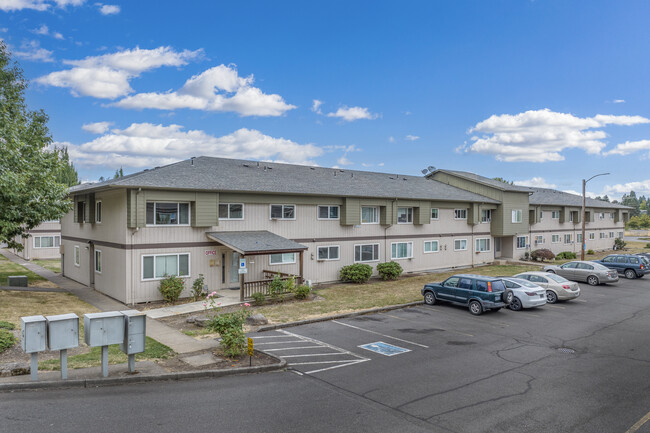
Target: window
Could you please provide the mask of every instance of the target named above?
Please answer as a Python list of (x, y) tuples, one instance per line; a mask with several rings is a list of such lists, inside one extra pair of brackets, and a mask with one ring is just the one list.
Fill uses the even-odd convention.
[(595, 240), (595, 234), (594, 232), (590, 232), (588, 236), (589, 236), (589, 240)]
[(512, 223), (520, 223), (522, 222), (523, 214), (522, 210), (518, 209), (520, 210), (512, 210)]
[(361, 224), (379, 224), (379, 213), (377, 207), (367, 207), (363, 206), (361, 209)]
[(603, 219), (605, 218), (605, 214), (606, 213), (602, 212), (600, 213), (599, 214), (599, 219)]
[(432, 241), (425, 241), (424, 244), (424, 253), (429, 253), (438, 252), (439, 250), (439, 243), (436, 239)]
[(564, 237), (564, 244), (568, 244), (572, 243), (572, 235), (570, 234), (565, 234)]
[(569, 222), (573, 222), (574, 220), (574, 212), (569, 212)]
[(219, 220), (244, 220), (244, 205), (239, 203), (219, 203)]
[(432, 208), (431, 211), (431, 219), (434, 220), (438, 220), (439, 218), (439, 209), (437, 208)]
[(583, 242), (582, 233), (577, 233), (576, 235), (576, 239), (578, 243), (582, 243)]
[(475, 240), (476, 244), (476, 248), (475, 251), (480, 252), (486, 252), (490, 251), (490, 238), (481, 238)]
[(560, 237), (561, 236), (553, 234), (555, 235), (552, 235), (552, 243), (559, 243), (560, 241)]
[(457, 251), (462, 251), (467, 250), (467, 240), (465, 239), (455, 239), (454, 242), (454, 250)]
[(609, 232), (609, 238), (613, 238), (615, 237), (615, 233), (613, 232)]
[(148, 202), (146, 205), (146, 225), (189, 225), (190, 217), (189, 203), (165, 202)]
[(85, 222), (85, 211), (84, 206), (85, 208), (85, 202), (78, 202), (77, 205), (77, 221), (81, 223)]
[(181, 254), (151, 255), (142, 255), (142, 280), (153, 279), (161, 279), (167, 276), (172, 276), (187, 277), (190, 275), (189, 268), (189, 253), (185, 253)]
[(53, 235), (51, 236), (33, 236), (33, 244), (34, 248), (55, 248), (60, 246), (60, 235)]
[(543, 236), (535, 236), (535, 241), (534, 241), (536, 245), (544, 243), (544, 241)]
[(95, 250), (95, 262), (94, 264), (96, 273), (101, 273), (102, 271), (102, 254), (101, 250)]
[(74, 246), (74, 263), (76, 266), (80, 266), (80, 247), (78, 246)]
[(558, 211), (552, 211), (552, 219), (559, 219), (560, 212)]
[(391, 259), (396, 259), (413, 258), (413, 242), (401, 242), (397, 243), (391, 243)]
[(454, 218), (457, 219), (467, 219), (467, 209), (455, 209), (454, 212)]
[(354, 262), (362, 262), (379, 261), (379, 244), (367, 244), (365, 245), (354, 245), (355, 255)]
[(539, 214), (539, 220), (542, 221), (543, 219), (543, 211), (540, 211)]
[(491, 210), (482, 210), (481, 213), (481, 223), (489, 223), (491, 220)]
[(615, 219), (615, 214), (613, 211), (611, 214), (610, 212), (610, 217), (611, 219)]
[(281, 205), (272, 204), (270, 207), (270, 219), (291, 220), (296, 220), (295, 211), (295, 205)]
[(606, 233), (604, 232), (600, 232), (600, 239), (605, 239), (606, 237)]
[(339, 220), (339, 206), (329, 206), (325, 205), (323, 206), (318, 206), (318, 220)]
[(516, 248), (519, 249), (526, 248), (526, 247), (528, 243), (528, 236), (517, 236), (516, 241)]
[(318, 260), (339, 260), (340, 256), (340, 250), (339, 246), (322, 246), (317, 248)]
[(410, 208), (398, 208), (397, 213), (397, 220), (398, 224), (406, 224), (413, 223), (413, 208), (409, 207)]
[(296, 257), (295, 253), (281, 253), (277, 254), (270, 254), (270, 264), (272, 265), (289, 264), (296, 263)]
[(95, 222), (97, 223), (101, 223), (102, 221), (102, 202), (100, 201), (96, 201), (95, 206)]

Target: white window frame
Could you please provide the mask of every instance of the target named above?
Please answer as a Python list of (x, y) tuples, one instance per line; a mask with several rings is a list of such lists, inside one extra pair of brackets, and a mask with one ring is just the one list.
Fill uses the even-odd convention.
[(604, 232), (600, 232), (600, 239), (606, 239), (606, 233)]
[[(33, 236), (33, 248), (36, 249), (40, 249), (59, 248), (60, 246), (61, 238), (60, 240), (60, 235), (44, 235), (40, 236)], [(42, 238), (52, 238), (52, 246), (50, 247), (43, 247), (42, 244)], [(37, 243), (37, 238), (38, 240), (38, 246)]]
[[(478, 252), (491, 252), (491, 239), (489, 238), (476, 238), (475, 241), (475, 251)], [(485, 241), (486, 249), (481, 249), (479, 245), (481, 241)]]
[[(270, 204), (269, 207), (269, 219), (272, 220), (284, 220), (291, 221), (296, 220), (297, 213), (297, 209), (295, 204)], [(273, 206), (281, 206), (281, 211), (282, 217), (272, 217), (272, 210)], [(293, 213), (293, 218), (286, 218), (284, 217), (285, 211), (285, 207), (293, 207), (294, 212)]]
[[(379, 207), (375, 206), (361, 206), (361, 214), (360, 216), (361, 220), (361, 224), (379, 224), (380, 216), (380, 212)], [(365, 208), (374, 209), (374, 214), (376, 218), (376, 221), (364, 222), (363, 219), (363, 209)]]
[[(529, 246), (529, 237), (528, 235), (524, 235), (522, 236), (516, 236), (516, 248), (514, 249), (525, 249), (528, 244)], [(525, 239), (524, 244), (523, 248), (519, 246), (519, 239), (520, 239), (523, 238)]]
[(543, 244), (544, 243), (544, 239), (542, 235), (536, 235), (535, 238), (534, 243), (535, 241), (535, 245)]
[(576, 236), (576, 242), (580, 243), (581, 244), (583, 243), (582, 234), (583, 233), (577, 233)]
[(604, 212), (600, 212), (599, 215), (599, 219), (601, 219), (601, 220), (605, 218), (605, 214)]
[[(571, 233), (567, 234), (565, 233), (563, 237), (564, 244), (567, 245), (573, 243), (572, 237), (573, 239), (573, 237)], [(567, 236), (568, 238), (568, 243), (567, 240)]]
[[(466, 251), (467, 249), (467, 239), (465, 238), (463, 239), (454, 239), (454, 251)], [(456, 245), (457, 242), (464, 242), (465, 244), (464, 248), (457, 248)]]
[(615, 236), (615, 232), (609, 232), (609, 238), (614, 238)]
[[(280, 265), (295, 264), (296, 262), (296, 253), (294, 252), (289, 252), (287, 253), (286, 253), (269, 254), (269, 265), (274, 266)], [(272, 256), (282, 255), (281, 256), (282, 261), (280, 262), (275, 262), (275, 264), (272, 260)], [(290, 256), (288, 255), (294, 256), (292, 260), (285, 261), (285, 256)]]
[[(431, 208), (431, 220), (439, 220), (439, 208)], [(434, 210), (436, 215), (434, 218)]]
[(95, 248), (94, 255), (94, 267), (95, 273), (101, 274), (102, 272), (102, 250), (96, 249)]
[[(340, 206), (336, 205), (318, 205), (317, 208), (317, 220), (340, 220)], [(320, 215), (320, 207), (324, 207), (328, 208), (328, 213), (327, 211), (328, 217), (326, 218), (321, 218)], [(337, 208), (337, 215), (339, 215), (335, 218), (330, 218), (331, 212), (331, 208)]]
[(74, 246), (74, 250), (73, 261), (75, 266), (79, 267), (80, 265), (80, 247), (77, 245)]
[(100, 224), (102, 223), (103, 211), (102, 201), (98, 199), (95, 203), (95, 222), (96, 224)]
[(457, 220), (466, 220), (467, 218), (467, 209), (462, 209), (458, 208), (460, 209), (454, 209), (454, 219)]
[[(335, 261), (340, 260), (340, 246), (338, 245), (328, 245), (324, 246), (318, 246), (317, 249), (317, 261)], [(338, 257), (336, 258), (330, 258), (330, 249), (333, 248), (337, 248), (338, 252)], [(327, 249), (328, 258), (321, 258), (320, 255), (320, 249)]]
[[(440, 251), (440, 247), (439, 242), (438, 240), (431, 240), (427, 241), (424, 241), (423, 248), (423, 252), (424, 254), (437, 253)], [(435, 250), (431, 249), (432, 250), (427, 251), (426, 245), (427, 243), (431, 244), (431, 248), (435, 242), (436, 249)]]
[[(147, 201), (145, 204), (145, 222), (147, 219), (147, 204), (153, 203), (153, 224), (146, 224), (147, 227), (175, 227), (179, 226), (183, 227), (187, 227), (191, 225), (191, 203), (184, 201)], [(178, 222), (177, 224), (156, 224), (156, 203), (164, 204), (177, 204)], [(188, 212), (188, 217), (187, 219), (188, 223), (184, 224), (180, 223), (180, 204), (187, 204)]]
[[(491, 222), (491, 218), (492, 210), (490, 209), (482, 209), (481, 212), (481, 223), (489, 223)], [(486, 218), (483, 217), (485, 216)]]
[[(413, 224), (414, 211), (414, 207), (398, 207), (397, 210), (397, 223), (400, 224)], [(400, 215), (400, 210), (406, 210), (406, 220), (405, 222), (401, 222), (399, 221)]]
[(574, 212), (570, 211), (572, 212), (569, 212), (569, 222), (573, 222), (574, 220)]
[(522, 223), (523, 221), (523, 210), (519, 209), (515, 209), (513, 210), (512, 211), (512, 223)]
[[(180, 253), (152, 254), (141, 254), (141, 281), (156, 281), (164, 279), (166, 277), (156, 277), (156, 258), (160, 256), (177, 256), (177, 267), (180, 273), (179, 258), (182, 255), (188, 255), (188, 275), (176, 275), (176, 277), (183, 278), (190, 278), (191, 274), (191, 253), (187, 252), (182, 252)], [(153, 278), (144, 278), (144, 259), (147, 257), (153, 257)]]
[(591, 240), (595, 240), (595, 232), (589, 232), (589, 234), (587, 235), (589, 235), (588, 239)]
[[(552, 242), (553, 244), (562, 242), (559, 234), (553, 234), (552, 237)], [(556, 239), (558, 240), (555, 240)]]
[(539, 216), (539, 221), (542, 221), (543, 219), (543, 213), (545, 213), (541, 210), (540, 209)]
[[(380, 253), (380, 244), (378, 243), (372, 243), (370, 244), (355, 244), (354, 247), (354, 263), (359, 263), (378, 262), (380, 259), (381, 254)], [(361, 260), (362, 256), (361, 248), (365, 246), (373, 246), (373, 255), (374, 253), (374, 246), (377, 246), (377, 257), (376, 259), (368, 260)], [(356, 250), (358, 246), (360, 249), (360, 255), (359, 253), (360, 260), (356, 260)]]
[[(395, 260), (412, 259), (413, 257), (413, 243), (414, 242), (411, 241), (407, 242), (395, 242), (391, 243), (391, 260)], [(406, 244), (407, 248), (407, 254), (409, 254), (405, 257), (397, 257), (393, 255), (393, 247), (402, 244)], [(409, 253), (410, 250), (410, 254)]]
[[(233, 220), (238, 221), (244, 220), (244, 217), (245, 207), (243, 203), (219, 203), (219, 208), (223, 205), (227, 206), (227, 212), (228, 216), (223, 218), (219, 217), (219, 221), (226, 220)], [(235, 218), (231, 217), (231, 206), (233, 205), (241, 205), (242, 209), (242, 217), (240, 218)], [(218, 212), (219, 214), (219, 209)]]
[(552, 213), (552, 219), (559, 219), (560, 215), (560, 211), (551, 211)]

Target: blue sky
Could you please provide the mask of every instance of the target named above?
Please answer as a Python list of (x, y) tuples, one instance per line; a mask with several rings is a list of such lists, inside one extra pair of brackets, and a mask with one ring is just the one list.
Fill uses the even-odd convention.
[(418, 175), (427, 166), (470, 171), (489, 177), (498, 176), (521, 183), (580, 192), (581, 179), (606, 171), (612, 174), (591, 180), (587, 191), (618, 198), (632, 188), (639, 194), (650, 194), (650, 83), (649, 77), (650, 3), (643, 1), (538, 1), (306, 2), (177, 2), (151, 1), (96, 3), (80, 0), (0, 0), (0, 36), (9, 46), (32, 83), (26, 95), (31, 108), (43, 108), (49, 115), (51, 132), (57, 145), (67, 145), (82, 179), (91, 180), (114, 173), (121, 166), (128, 173), (194, 156), (205, 155), (290, 162)]

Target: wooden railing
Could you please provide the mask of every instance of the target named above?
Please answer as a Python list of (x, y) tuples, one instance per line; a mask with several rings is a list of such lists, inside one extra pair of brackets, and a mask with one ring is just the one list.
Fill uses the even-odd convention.
[[(259, 292), (269, 296), (269, 286), (276, 276), (280, 276), (281, 281), (289, 280), (293, 276), (296, 285), (300, 285), (303, 284), (303, 278), (292, 274), (263, 270), (265, 279), (256, 281), (244, 281), (244, 299), (250, 299), (253, 293)], [(284, 293), (289, 293), (285, 291)]]

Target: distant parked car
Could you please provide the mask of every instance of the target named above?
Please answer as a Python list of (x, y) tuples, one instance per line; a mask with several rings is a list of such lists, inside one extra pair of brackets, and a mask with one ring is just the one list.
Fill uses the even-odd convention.
[(569, 280), (586, 282), (593, 286), (604, 283), (614, 283), (619, 281), (618, 274), (605, 266), (596, 262), (586, 261), (570, 261), (559, 266), (555, 265), (544, 266), (543, 271), (548, 272), (555, 273)]
[(595, 263), (599, 263), (613, 270), (629, 279), (640, 278), (650, 271), (646, 262), (642, 256), (631, 254), (613, 254), (605, 257), (599, 261), (595, 261)]
[(425, 285), (421, 291), (424, 298), (424, 302), (429, 305), (433, 305), (439, 301), (447, 301), (458, 305), (467, 306), (471, 314), (475, 315), (479, 315), (488, 309), (497, 311), (506, 305), (505, 300), (512, 299), (512, 291), (507, 290), (502, 279), (493, 277), (469, 274), (460, 274), (449, 277), (441, 283), (430, 283)]
[(569, 300), (574, 299), (580, 296), (580, 288), (578, 283), (570, 281), (561, 276), (551, 273), (536, 271), (531, 271), (515, 275), (514, 277), (525, 279), (533, 283), (542, 287), (546, 290), (546, 295), (547, 303), (552, 304), (556, 303), (559, 300)]
[(526, 279), (511, 277), (502, 277), (506, 288), (512, 290), (513, 296), (512, 300), (509, 305), (509, 308), (514, 311), (518, 311), (524, 308), (532, 308), (542, 306), (547, 303), (546, 290), (542, 287)]

